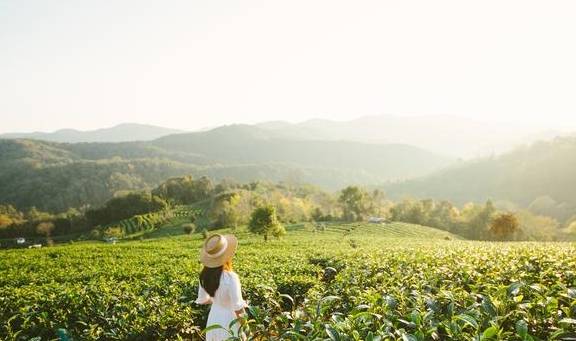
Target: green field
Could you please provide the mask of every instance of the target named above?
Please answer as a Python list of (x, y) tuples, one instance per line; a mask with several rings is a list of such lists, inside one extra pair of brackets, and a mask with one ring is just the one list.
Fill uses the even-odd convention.
[[(255, 339), (410, 340), (533, 340), (576, 339), (576, 245), (569, 243), (499, 243), (463, 241), (449, 233), (422, 226), (394, 223), (381, 225), (365, 224), (328, 224), (320, 233), (310, 223), (288, 226), (288, 234), (281, 239), (264, 242), (262, 238), (238, 231), (240, 245), (235, 261), (235, 269), (242, 279), (243, 291), (251, 306), (250, 336)], [(200, 339), (207, 310), (192, 303), (196, 296), (199, 265), (197, 256), (202, 240), (200, 235), (184, 236), (178, 227), (166, 227), (133, 241), (121, 242), (115, 245), (93, 242), (85, 242), (40, 249), (0, 251), (0, 339), (54, 339), (61, 328), (76, 340)], [(322, 280), (326, 267), (336, 268), (337, 274), (333, 281)]]

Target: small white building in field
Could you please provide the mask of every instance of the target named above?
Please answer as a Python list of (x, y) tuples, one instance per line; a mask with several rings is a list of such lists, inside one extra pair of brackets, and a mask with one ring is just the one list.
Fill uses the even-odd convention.
[(369, 223), (383, 223), (387, 221), (386, 218), (378, 217), (370, 217), (368, 220)]
[(107, 243), (112, 244), (116, 244), (118, 240), (118, 238), (114, 237), (108, 237), (103, 240)]

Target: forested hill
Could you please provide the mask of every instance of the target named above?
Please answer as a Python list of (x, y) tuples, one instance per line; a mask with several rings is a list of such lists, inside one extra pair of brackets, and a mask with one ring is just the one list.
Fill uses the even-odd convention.
[(566, 137), (547, 142), (539, 142), (527, 147), (521, 148), (498, 157), (484, 159), (459, 165), (426, 177), (386, 186), (386, 193), (395, 198), (406, 196), (426, 198), (446, 199), (456, 203), (463, 203), (471, 201), (484, 201), (488, 199), (510, 201), (529, 208), (534, 212), (555, 217), (562, 220), (569, 219), (571, 214), (576, 211), (576, 137)]
[(344, 141), (328, 141), (285, 139), (276, 137), (270, 132), (252, 126), (242, 125), (221, 127), (207, 132), (172, 135), (155, 140), (151, 144), (165, 150), (199, 156), (224, 163), (252, 163), (273, 162), (284, 163), (307, 167), (315, 167), (362, 171), (379, 179), (402, 179), (425, 174), (446, 166), (450, 163), (449, 159), (419, 148), (400, 144), (372, 144)]
[(316, 184), (326, 189), (338, 189), (350, 184), (378, 184), (388, 180), (420, 176), (448, 165), (452, 160), (418, 148), (404, 145), (384, 145), (339, 141), (311, 141), (281, 138), (268, 131), (251, 126), (237, 125), (218, 128), (210, 131), (171, 135), (152, 141), (112, 143), (60, 143), (18, 139), (0, 140), (0, 204), (12, 204), (22, 209), (34, 206), (43, 210), (60, 211), (85, 205), (100, 205), (119, 191), (149, 189), (170, 177), (188, 174), (196, 176), (207, 175), (216, 179), (230, 178), (242, 182), (258, 180), (285, 181)]

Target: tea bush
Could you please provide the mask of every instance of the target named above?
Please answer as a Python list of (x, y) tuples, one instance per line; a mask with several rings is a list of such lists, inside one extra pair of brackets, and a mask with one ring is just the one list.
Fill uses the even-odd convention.
[[(356, 223), (352, 225), (327, 224), (325, 231), (293, 230), (283, 239), (266, 242), (243, 231), (237, 233), (240, 243), (234, 266), (242, 281), (244, 295), (250, 305), (250, 320), (243, 326), (250, 339), (305, 340), (567, 340), (576, 337), (576, 247), (569, 243), (499, 243), (463, 241), (442, 231), (406, 224), (369, 225)], [(38, 338), (45, 340), (56, 338), (59, 328), (76, 340), (201, 339), (208, 308), (195, 305), (199, 273), (198, 250), (203, 241), (201, 234), (150, 240), (122, 242), (115, 245), (87, 242), (41, 249), (0, 251), (0, 339), (19, 340)], [(336, 274), (330, 281), (322, 281), (327, 266)]]

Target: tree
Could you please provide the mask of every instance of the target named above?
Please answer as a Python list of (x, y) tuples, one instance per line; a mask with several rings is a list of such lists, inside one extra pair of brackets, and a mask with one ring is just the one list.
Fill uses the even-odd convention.
[(229, 192), (225, 193), (218, 194), (212, 201), (212, 204), (210, 208), (209, 215), (213, 219), (215, 227), (229, 227), (234, 230), (238, 225), (240, 221), (240, 215), (236, 208), (240, 201), (240, 194), (233, 192)]
[(572, 234), (576, 235), (576, 221), (574, 221), (570, 223), (566, 229), (566, 232)]
[(313, 211), (311, 215), (311, 219), (316, 222), (325, 221), (325, 217), (322, 211), (319, 207), (316, 207)]
[(418, 224), (425, 225), (427, 212), (424, 211), (425, 204), (423, 202), (414, 200), (405, 200), (393, 206), (390, 210), (390, 219), (393, 221), (400, 221), (414, 224)]
[(120, 220), (147, 213), (161, 211), (168, 208), (168, 204), (164, 199), (146, 192), (134, 192), (126, 195), (114, 198), (106, 202), (104, 207), (87, 211), (86, 214), (88, 220), (92, 226), (109, 224)]
[(211, 180), (206, 177), (202, 177), (195, 181), (191, 176), (183, 176), (185, 177), (172, 178), (163, 183), (153, 190), (152, 194), (156, 195), (173, 202), (184, 204), (189, 204), (208, 199), (214, 190), (214, 186)]
[(439, 202), (435, 202), (432, 212), (429, 213), (429, 219), (427, 223), (430, 226), (439, 228), (447, 230), (450, 230), (457, 215), (457, 210), (450, 202), (444, 201)]
[(414, 202), (408, 211), (408, 220), (412, 223), (421, 225), (425, 225), (426, 223), (426, 213), (425, 208), (422, 201), (418, 202)]
[(362, 189), (356, 186), (349, 186), (341, 191), (338, 201), (342, 207), (343, 213), (343, 219), (347, 221), (351, 221), (362, 220), (365, 215), (369, 213), (369, 195)]
[(490, 232), (491, 225), (493, 221), (493, 218), (496, 212), (496, 208), (489, 199), (484, 206), (480, 205), (472, 204), (472, 208), (469, 212), (468, 228), (467, 235), (470, 239), (480, 240), (485, 239), (489, 239), (488, 233)]
[(46, 237), (47, 242), (50, 246), (52, 243), (51, 236), (52, 232), (54, 229), (54, 223), (50, 222), (42, 222), (37, 225), (36, 230), (37, 233), (42, 235)]
[(276, 214), (276, 209), (270, 205), (257, 208), (252, 212), (251, 218), (249, 224), (249, 228), (250, 232), (257, 234), (263, 235), (265, 241), (267, 241), (270, 234), (275, 237), (279, 237), (284, 234), (285, 234), (285, 230), (281, 223), (280, 223)]
[(49, 213), (40, 211), (41, 210), (36, 209), (36, 207), (32, 207), (26, 214), (25, 218), (28, 220), (33, 221), (41, 221), (50, 219), (53, 216)]
[(0, 214), (0, 228), (3, 228), (8, 226), (12, 224), (13, 222), (13, 220), (8, 215), (4, 214)]
[(518, 234), (515, 239), (547, 241), (555, 241), (559, 236), (560, 228), (560, 224), (553, 218), (546, 216), (537, 215), (527, 210), (520, 210), (515, 213), (522, 228), (521, 233)]
[(387, 206), (387, 202), (385, 194), (383, 191), (376, 189), (371, 192), (370, 197), (370, 207), (371, 213), (376, 214), (374, 215), (382, 216), (388, 212), (384, 211), (386, 206)]
[(576, 236), (576, 221), (574, 221), (567, 227), (566, 228), (564, 232), (569, 235), (572, 236)]
[(36, 229), (37, 233), (38, 233), (47, 237), (49, 237), (51, 234), (54, 228), (54, 224), (51, 222), (42, 222), (38, 224)]
[(195, 201), (199, 201), (203, 200), (208, 199), (213, 192), (214, 188), (213, 182), (209, 178), (204, 176), (194, 182), (193, 191), (193, 198)]
[(519, 230), (519, 223), (517, 217), (512, 213), (500, 213), (493, 218), (490, 225), (489, 229), (493, 236), (494, 236), (499, 240), (504, 240), (508, 239), (515, 233)]
[(13, 224), (18, 224), (24, 222), (24, 214), (16, 209), (11, 205), (0, 205), (0, 228), (3, 228)]

